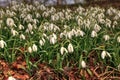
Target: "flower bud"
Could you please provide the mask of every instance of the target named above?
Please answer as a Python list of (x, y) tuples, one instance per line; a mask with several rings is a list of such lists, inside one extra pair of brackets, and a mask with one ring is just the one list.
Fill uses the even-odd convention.
[(6, 42), (2, 40), (0, 40), (0, 48), (4, 48), (6, 46)]
[(22, 33), (20, 36), (20, 40), (21, 39), (25, 40), (25, 37)]
[(28, 52), (31, 53), (32, 53), (32, 48), (30, 47), (28, 47)]
[(102, 37), (106, 40), (104, 41), (108, 41), (110, 38), (110, 36), (109, 35), (105, 35)]
[(32, 48), (35, 53), (37, 51), (37, 47), (34, 43), (32, 47)]
[(63, 56), (64, 53), (68, 53), (67, 49), (63, 47), (61, 47), (60, 52)]
[(120, 43), (120, 36), (117, 37), (117, 42)]
[(109, 53), (106, 51), (102, 51), (101, 56), (101, 57), (103, 60), (106, 56), (111, 57), (110, 53)]
[(74, 50), (72, 45), (71, 42), (68, 46), (68, 52), (70, 53), (74, 52)]
[(15, 25), (14, 22), (15, 21), (11, 18), (7, 18), (6, 24), (8, 24), (6, 25), (11, 27)]
[(82, 60), (81, 63), (82, 68), (86, 68), (86, 64), (85, 61)]
[(8, 79), (6, 80), (17, 80), (13, 77), (12, 76), (8, 77)]
[(91, 36), (91, 37), (95, 38), (93, 37), (97, 37), (97, 35), (96, 31), (92, 31)]

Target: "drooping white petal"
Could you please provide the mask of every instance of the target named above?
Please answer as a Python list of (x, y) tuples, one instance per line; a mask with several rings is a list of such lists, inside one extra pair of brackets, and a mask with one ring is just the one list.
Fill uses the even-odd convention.
[(14, 22), (15, 21), (11, 18), (7, 18), (6, 22), (7, 26), (10, 26), (11, 27), (15, 25)]
[(82, 68), (86, 68), (86, 64), (84, 60), (82, 60), (81, 63)]
[(72, 44), (70, 43), (68, 46), (68, 52), (70, 53), (74, 52), (74, 49)]
[(37, 50), (37, 45), (33, 44), (32, 49), (35, 53)]
[(67, 49), (63, 47), (61, 47), (60, 52), (63, 56), (64, 53), (68, 53)]
[(96, 31), (92, 31), (91, 33), (91, 37), (94, 37), (92, 38), (97, 37), (97, 32)]
[(20, 36), (20, 40), (21, 39), (25, 40), (25, 37), (22, 33)]
[(108, 41), (110, 38), (110, 36), (108, 35), (104, 35), (103, 37), (105, 41)]
[(13, 77), (12, 76), (8, 77), (8, 79), (6, 80), (17, 80)]
[(32, 53), (32, 48), (30, 47), (28, 47), (28, 52), (31, 53)]
[(7, 46), (5, 41), (1, 40), (0, 41), (0, 48), (5, 48), (3, 47)]
[(102, 59), (104, 59), (106, 55), (106, 51), (102, 51), (101, 56)]
[(120, 36), (117, 37), (117, 42), (120, 43)]

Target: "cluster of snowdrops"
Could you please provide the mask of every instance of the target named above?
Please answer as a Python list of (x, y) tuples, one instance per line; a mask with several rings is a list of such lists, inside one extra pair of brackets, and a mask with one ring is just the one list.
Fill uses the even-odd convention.
[[(89, 63), (87, 63), (88, 57), (91, 52), (95, 50), (94, 55), (97, 55), (97, 60), (93, 63), (97, 64), (100, 60), (100, 63), (102, 61), (107, 67), (107, 65), (120, 69), (120, 15), (120, 10), (111, 7), (107, 9), (105, 9), (97, 7), (92, 7), (86, 8), (86, 9), (80, 6), (72, 9), (68, 8), (60, 9), (52, 7), (47, 7), (35, 1), (32, 5), (30, 4), (19, 3), (13, 2), (10, 7), (2, 8), (0, 10), (0, 59), (3, 59), (10, 63), (14, 62), (18, 56), (23, 55), (25, 60), (26, 61), (28, 70), (31, 71), (32, 68), (35, 67), (37, 68), (37, 64), (42, 63), (46, 63), (56, 69), (61, 69), (66, 66), (71, 67), (77, 66), (79, 68), (89, 68)], [(35, 59), (37, 61), (35, 62), (31, 62), (31, 58)]]

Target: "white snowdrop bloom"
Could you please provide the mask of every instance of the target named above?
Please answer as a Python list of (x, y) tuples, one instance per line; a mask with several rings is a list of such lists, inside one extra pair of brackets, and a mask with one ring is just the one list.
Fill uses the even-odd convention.
[(110, 8), (109, 10), (108, 8), (107, 13), (108, 14), (111, 16), (113, 14)]
[(28, 52), (31, 53), (32, 53), (32, 48), (30, 47), (28, 47)]
[(101, 28), (98, 24), (95, 24), (94, 29), (96, 32), (99, 32)]
[(72, 31), (72, 35), (75, 35), (76, 34), (76, 30), (74, 29), (72, 29), (71, 33)]
[(55, 15), (52, 15), (51, 18), (52, 21), (56, 21), (57, 20)]
[(9, 76), (7, 80), (18, 80), (13, 77), (11, 75), (10, 78)]
[(108, 35), (104, 35), (103, 37), (105, 41), (108, 41), (110, 38), (110, 36)]
[(40, 40), (39, 42), (40, 46), (43, 46), (44, 44), (43, 40)]
[(57, 39), (57, 35), (53, 33), (54, 34), (52, 34), (55, 39)]
[(45, 43), (45, 39), (43, 38), (40, 40), (39, 41), (40, 46), (43, 46)]
[(49, 16), (49, 12), (45, 12), (45, 10), (42, 14), (43, 17), (48, 17)]
[(55, 26), (53, 30), (55, 33), (57, 30), (60, 31), (60, 28), (57, 26)]
[(67, 49), (65, 47), (61, 47), (60, 52), (63, 56), (64, 53), (68, 53)]
[(44, 37), (48, 37), (47, 36), (44, 32), (43, 35)]
[(86, 34), (81, 30), (77, 30), (76, 35), (77, 36), (82, 36), (82, 37)]
[(68, 46), (68, 51), (69, 53), (73, 53), (74, 51), (73, 45), (70, 43)]
[(39, 18), (40, 16), (40, 14), (38, 13), (36, 13), (36, 18)]
[(71, 30), (70, 32), (67, 32), (66, 37), (70, 39), (72, 39), (73, 34), (72, 34)]
[(42, 36), (42, 40), (45, 44), (45, 40)]
[(78, 21), (77, 22), (79, 26), (82, 25), (83, 25), (83, 23), (82, 19), (78, 19)]
[(101, 56), (101, 57), (103, 60), (106, 56), (111, 57), (110, 53), (109, 53), (106, 51), (102, 51)]
[(66, 29), (70, 27), (66, 25), (65, 26), (64, 24), (64, 29)]
[(20, 36), (20, 40), (21, 39), (25, 40), (25, 37), (22, 33)]
[(3, 47), (7, 46), (5, 41), (1, 40), (0, 41), (0, 48), (5, 48)]
[(28, 30), (31, 31), (32, 31), (33, 27), (29, 22), (28, 26)]
[(105, 20), (103, 19), (98, 19), (98, 21), (102, 24), (106, 23), (105, 22)]
[(6, 22), (7, 26), (10, 26), (11, 27), (15, 25), (14, 22), (15, 21), (11, 18), (7, 18)]
[(43, 5), (41, 5), (40, 8), (42, 11), (46, 10), (46, 7)]
[(20, 24), (18, 27), (20, 31), (21, 30), (24, 29), (24, 26)]
[(33, 44), (32, 49), (35, 53), (37, 50), (37, 45)]
[(52, 31), (54, 27), (54, 24), (51, 23), (49, 26), (49, 30)]
[(92, 31), (91, 33), (91, 37), (94, 37), (92, 38), (97, 37), (97, 32), (96, 31)]
[(110, 29), (111, 25), (111, 20), (110, 19), (106, 19), (106, 27), (107, 25)]
[(60, 33), (60, 38), (63, 38), (64, 34), (65, 33)]
[(81, 66), (82, 68), (86, 68), (86, 64), (84, 60), (81, 61)]
[(117, 42), (120, 43), (120, 36), (117, 37)]
[(31, 14), (27, 14), (26, 19), (26, 20), (30, 20), (31, 22), (32, 18), (32, 15)]
[(11, 28), (11, 33), (13, 36), (18, 35), (18, 32), (16, 30), (12, 29)]
[(55, 44), (57, 41), (54, 37), (50, 37), (50, 44)]
[(112, 27), (113, 28), (115, 28), (118, 23), (117, 21), (114, 21)]

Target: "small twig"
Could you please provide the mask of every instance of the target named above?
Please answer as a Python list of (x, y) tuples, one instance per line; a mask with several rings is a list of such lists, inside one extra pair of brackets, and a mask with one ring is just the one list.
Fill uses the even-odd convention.
[(116, 79), (120, 80), (120, 77), (116, 77), (112, 76), (110, 78), (110, 76), (106, 78), (106, 80), (111, 79)]
[(93, 71), (93, 69), (90, 70), (94, 72), (92, 73), (98, 78), (99, 78), (99, 74), (95, 71), (100, 67), (96, 67)]
[(113, 73), (115, 71), (110, 71), (102, 73), (98, 76), (101, 77), (107, 74), (109, 75)]

